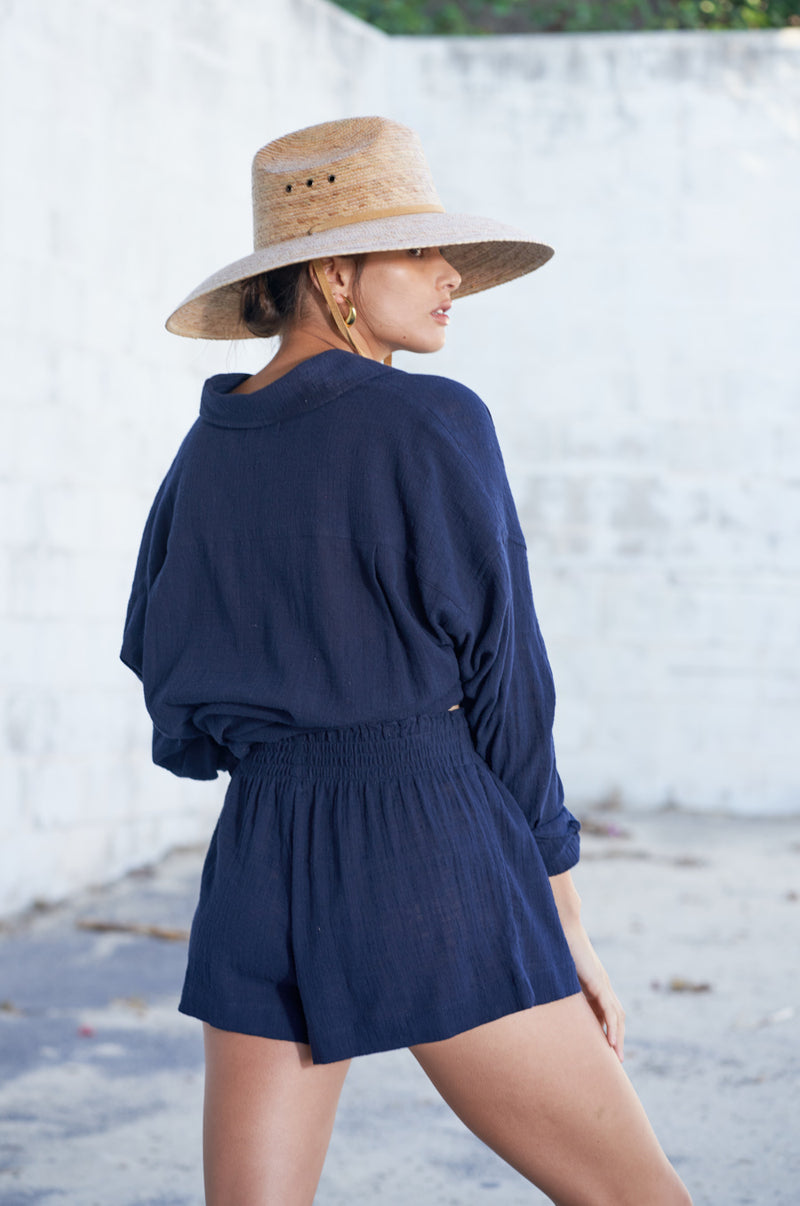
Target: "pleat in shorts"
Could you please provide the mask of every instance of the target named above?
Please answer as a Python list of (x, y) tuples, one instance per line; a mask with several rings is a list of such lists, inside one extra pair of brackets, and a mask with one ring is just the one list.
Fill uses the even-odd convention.
[(180, 1009), (220, 1029), (310, 1044), (313, 1060), (320, 1063), (447, 1038), (510, 1013), (581, 991), (536, 843), (520, 808), (475, 751), (462, 710), (394, 722), (312, 732), (256, 747), (234, 771), (204, 867)]

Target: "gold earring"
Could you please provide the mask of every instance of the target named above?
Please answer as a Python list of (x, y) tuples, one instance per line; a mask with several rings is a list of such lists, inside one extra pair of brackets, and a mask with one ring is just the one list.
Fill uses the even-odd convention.
[(344, 299), (348, 304), (349, 307), (348, 312), (344, 319), (345, 324), (349, 327), (355, 324), (357, 316), (357, 311), (351, 300), (345, 296)]

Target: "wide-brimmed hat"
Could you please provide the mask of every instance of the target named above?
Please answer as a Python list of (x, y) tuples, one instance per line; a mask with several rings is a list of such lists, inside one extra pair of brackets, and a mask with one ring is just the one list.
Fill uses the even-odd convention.
[(417, 134), (404, 125), (378, 116), (332, 121), (294, 132), (266, 145), (254, 156), (252, 176), (255, 251), (220, 270), (197, 287), (167, 320), (167, 328), (176, 335), (212, 339), (253, 338), (240, 316), (241, 282), (280, 267), (330, 256), (437, 246), (463, 278), (454, 298), (476, 293), (532, 271), (552, 257), (552, 248), (513, 228), (485, 218), (445, 213), (437, 193)]

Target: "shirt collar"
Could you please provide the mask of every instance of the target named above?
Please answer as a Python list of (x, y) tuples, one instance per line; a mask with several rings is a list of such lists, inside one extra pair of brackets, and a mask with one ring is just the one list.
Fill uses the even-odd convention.
[(233, 389), (247, 379), (247, 374), (235, 373), (219, 374), (208, 379), (203, 388), (200, 410), (200, 418), (215, 426), (240, 429), (262, 427), (317, 409), (353, 387), (381, 374), (395, 371), (379, 363), (342, 350), (331, 349), (302, 362), (276, 381), (255, 392), (247, 394), (231, 394)]

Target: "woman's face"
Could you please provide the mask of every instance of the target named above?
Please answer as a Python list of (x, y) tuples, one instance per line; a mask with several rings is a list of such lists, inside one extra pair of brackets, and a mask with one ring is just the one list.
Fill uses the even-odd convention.
[(367, 342), (377, 359), (384, 359), (391, 351), (404, 350), (422, 353), (438, 351), (445, 343), (452, 294), (461, 283), (461, 276), (444, 258), (438, 248), (419, 248), (409, 250), (371, 253), (364, 258), (359, 276), (352, 286), (353, 301), (357, 310), (356, 329)]

